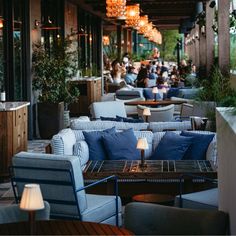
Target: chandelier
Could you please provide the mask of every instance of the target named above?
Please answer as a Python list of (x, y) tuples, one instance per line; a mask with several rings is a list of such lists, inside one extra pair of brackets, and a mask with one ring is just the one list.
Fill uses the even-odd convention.
[(106, 13), (107, 17), (121, 19), (125, 19), (126, 11), (126, 0), (106, 0)]
[(139, 24), (140, 16), (140, 9), (139, 4), (134, 4), (136, 5), (132, 5), (126, 6), (126, 27), (130, 27), (137, 28)]
[(144, 34), (146, 30), (146, 27), (148, 23), (148, 16), (146, 15), (142, 16), (141, 16), (139, 20), (139, 23), (137, 29), (139, 34)]

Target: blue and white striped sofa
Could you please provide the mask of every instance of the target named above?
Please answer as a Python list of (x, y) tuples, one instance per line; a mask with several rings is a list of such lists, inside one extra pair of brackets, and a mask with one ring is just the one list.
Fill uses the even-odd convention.
[[(74, 155), (79, 157), (82, 167), (84, 167), (89, 159), (89, 149), (84, 137), (82, 130), (75, 130), (68, 128), (70, 129), (65, 129), (60, 131), (57, 135), (54, 135), (51, 141), (52, 151), (54, 154), (65, 155)], [(161, 140), (165, 133), (166, 132), (159, 132), (143, 131), (139, 131), (135, 130), (134, 133), (137, 139), (142, 137), (146, 137), (149, 147), (149, 148), (145, 153), (145, 158), (148, 159), (152, 154)], [(216, 134), (208, 147), (206, 155), (206, 159), (216, 162), (217, 158), (216, 143)], [(206, 131), (188, 131), (191, 132), (206, 134), (212, 134), (212, 132)], [(182, 131), (170, 131), (178, 134)]]
[(174, 122), (160, 122), (140, 123), (119, 122), (115, 121), (103, 121), (99, 120), (91, 121), (82, 121), (79, 119), (73, 119), (70, 124), (70, 128), (74, 130), (99, 130), (108, 129), (114, 127), (118, 130), (123, 130), (131, 128), (136, 131), (141, 130), (150, 130), (153, 132), (160, 132), (166, 130), (176, 130), (180, 131), (185, 130), (191, 130), (191, 122), (189, 121), (178, 122), (172, 121)]

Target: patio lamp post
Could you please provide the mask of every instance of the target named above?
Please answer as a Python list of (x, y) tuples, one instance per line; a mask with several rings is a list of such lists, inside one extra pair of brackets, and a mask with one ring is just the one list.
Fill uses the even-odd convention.
[(151, 116), (151, 113), (149, 108), (145, 108), (143, 111), (143, 117), (145, 118), (145, 122), (148, 123), (148, 117)]
[(147, 139), (145, 138), (139, 138), (137, 143), (137, 147), (135, 147), (141, 151), (141, 161), (139, 165), (140, 168), (144, 168), (148, 165), (145, 162), (145, 149), (146, 151), (149, 147), (148, 146)]
[(26, 184), (24, 188), (23, 193), (21, 198), (20, 207), (21, 210), (28, 211), (29, 215), (29, 219), (28, 217), (30, 230), (30, 235), (35, 235), (35, 211), (44, 209), (45, 208), (43, 198), (41, 193), (40, 186), (37, 184)]

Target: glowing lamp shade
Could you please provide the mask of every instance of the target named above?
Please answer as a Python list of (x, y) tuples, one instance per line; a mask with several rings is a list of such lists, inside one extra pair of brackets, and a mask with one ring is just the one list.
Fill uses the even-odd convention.
[(158, 92), (158, 88), (157, 87), (153, 87), (152, 92), (153, 94), (157, 94)]
[(126, 0), (106, 0), (106, 13), (107, 17), (121, 19), (125, 19), (126, 11)]
[(134, 4), (136, 5), (130, 5), (126, 7), (126, 27), (130, 27), (137, 28), (139, 24), (140, 14), (140, 9), (139, 4)]
[(149, 147), (148, 146), (147, 139), (145, 138), (139, 138), (137, 144), (137, 149), (144, 150), (148, 149)]
[(145, 108), (143, 111), (143, 116), (151, 116), (151, 113), (149, 108)]
[(3, 27), (3, 21), (4, 20), (0, 19), (0, 29), (4, 28)]
[(139, 20), (139, 23), (137, 29), (139, 34), (144, 34), (146, 31), (146, 27), (148, 23), (148, 16), (146, 15), (142, 16), (141, 16)]
[(40, 188), (41, 187), (37, 184), (26, 184), (24, 188), (20, 204), (20, 209), (27, 211), (34, 211), (44, 209), (44, 204)]
[(109, 36), (105, 35), (103, 37), (103, 44), (104, 46), (108, 46), (110, 43), (110, 41)]

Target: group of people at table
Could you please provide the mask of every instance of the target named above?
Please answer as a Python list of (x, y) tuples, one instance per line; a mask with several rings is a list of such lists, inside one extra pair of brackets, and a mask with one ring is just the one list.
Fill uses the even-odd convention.
[(110, 68), (110, 73), (108, 78), (109, 82), (119, 85), (125, 85), (129, 87), (154, 87), (163, 88), (163, 86), (179, 87), (183, 87), (185, 84), (185, 78), (186, 74), (192, 74), (196, 75), (195, 66), (190, 64), (187, 64), (185, 60), (182, 60), (178, 69), (175, 64), (169, 65), (160, 59), (160, 54), (157, 48), (154, 48), (152, 54), (148, 60), (142, 61), (139, 68), (135, 67), (132, 62), (129, 58), (129, 54), (125, 52), (121, 63), (117, 59), (112, 62)]

